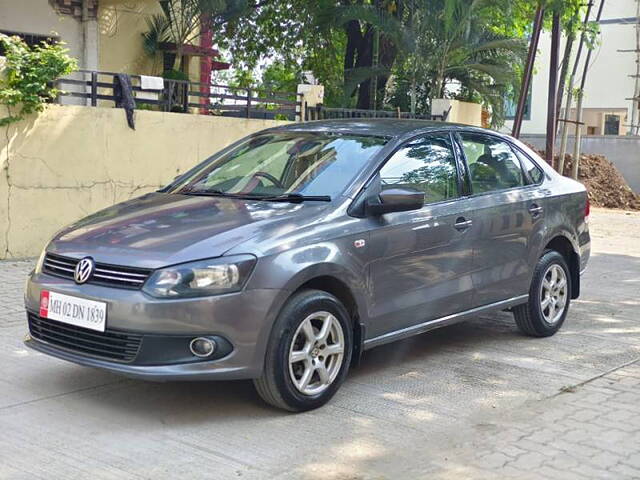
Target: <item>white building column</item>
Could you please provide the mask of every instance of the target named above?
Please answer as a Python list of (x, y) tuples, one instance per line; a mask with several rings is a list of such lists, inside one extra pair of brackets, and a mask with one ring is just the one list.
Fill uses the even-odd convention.
[[(83, 61), (81, 67), (83, 69), (97, 71), (99, 67), (99, 38), (97, 16), (97, 0), (82, 0), (83, 49)], [(84, 74), (85, 80), (91, 80), (91, 74)], [(87, 85), (86, 90), (89, 94), (91, 91), (91, 87)], [(91, 105), (91, 100), (87, 98), (87, 105)]]

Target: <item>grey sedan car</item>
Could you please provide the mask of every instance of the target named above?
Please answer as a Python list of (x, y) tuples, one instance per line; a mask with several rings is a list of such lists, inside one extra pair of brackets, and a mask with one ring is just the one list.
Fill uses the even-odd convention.
[(525, 145), (507, 136), (479, 128), (435, 122), (363, 119), (299, 123), (259, 132), (237, 142), (198, 165), (160, 190), (100, 211), (58, 232), (46, 247), (27, 283), (25, 299), (29, 328), (26, 344), (35, 350), (76, 363), (150, 380), (252, 379), (260, 396), (268, 403), (294, 412), (320, 407), (332, 397), (365, 350), (490, 311), (511, 309), (517, 326), (526, 335), (542, 337), (554, 334), (564, 323), (570, 302), (580, 294), (580, 276), (589, 259), (588, 197), (582, 184), (560, 176)]

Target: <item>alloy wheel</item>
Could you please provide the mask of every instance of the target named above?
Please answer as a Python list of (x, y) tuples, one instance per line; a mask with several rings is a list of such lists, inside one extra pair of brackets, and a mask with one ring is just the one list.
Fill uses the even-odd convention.
[(289, 351), (289, 371), (290, 377), (296, 389), (304, 395), (316, 395), (324, 391), (331, 385), (338, 375), (342, 366), (344, 355), (344, 334), (342, 326), (338, 319), (331, 313), (324, 311), (320, 311), (307, 316), (298, 327), (293, 337)]
[(568, 285), (566, 273), (560, 265), (556, 264), (552, 264), (547, 269), (543, 277), (540, 298), (540, 308), (545, 321), (551, 325), (557, 323), (562, 317), (567, 300), (568, 294)]

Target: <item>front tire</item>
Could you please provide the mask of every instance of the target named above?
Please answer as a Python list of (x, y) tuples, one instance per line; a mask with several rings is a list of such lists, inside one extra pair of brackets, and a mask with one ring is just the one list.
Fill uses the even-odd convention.
[(267, 349), (264, 368), (262, 376), (254, 381), (255, 388), (264, 401), (276, 407), (295, 412), (299, 412), (317, 408), (328, 402), (339, 388), (347, 374), (352, 352), (352, 328), (347, 310), (338, 299), (328, 293), (317, 290), (305, 290), (296, 294), (286, 303), (274, 325)]
[(538, 262), (535, 268), (530, 289), (528, 303), (514, 307), (513, 312), (516, 323), (520, 331), (526, 335), (538, 337), (546, 337), (555, 334), (561, 327), (564, 322), (568, 312), (571, 295), (571, 276), (565, 259), (559, 252), (550, 250), (544, 253)]

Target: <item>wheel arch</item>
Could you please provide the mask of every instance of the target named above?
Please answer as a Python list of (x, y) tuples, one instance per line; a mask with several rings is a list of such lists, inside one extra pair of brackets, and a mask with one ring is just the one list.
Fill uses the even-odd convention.
[(316, 264), (298, 273), (289, 283), (286, 290), (289, 294), (282, 304), (283, 306), (289, 298), (299, 291), (306, 289), (314, 289), (324, 291), (336, 297), (346, 308), (352, 321), (353, 335), (353, 343), (352, 366), (356, 366), (359, 362), (363, 349), (366, 325), (366, 302), (364, 297), (365, 281), (343, 267), (330, 264)]
[(578, 298), (580, 294), (580, 257), (577, 249), (573, 241), (565, 234), (559, 233), (546, 242), (543, 252), (549, 250), (557, 251), (559, 253), (564, 257), (569, 267), (571, 279), (571, 298), (574, 299)]

